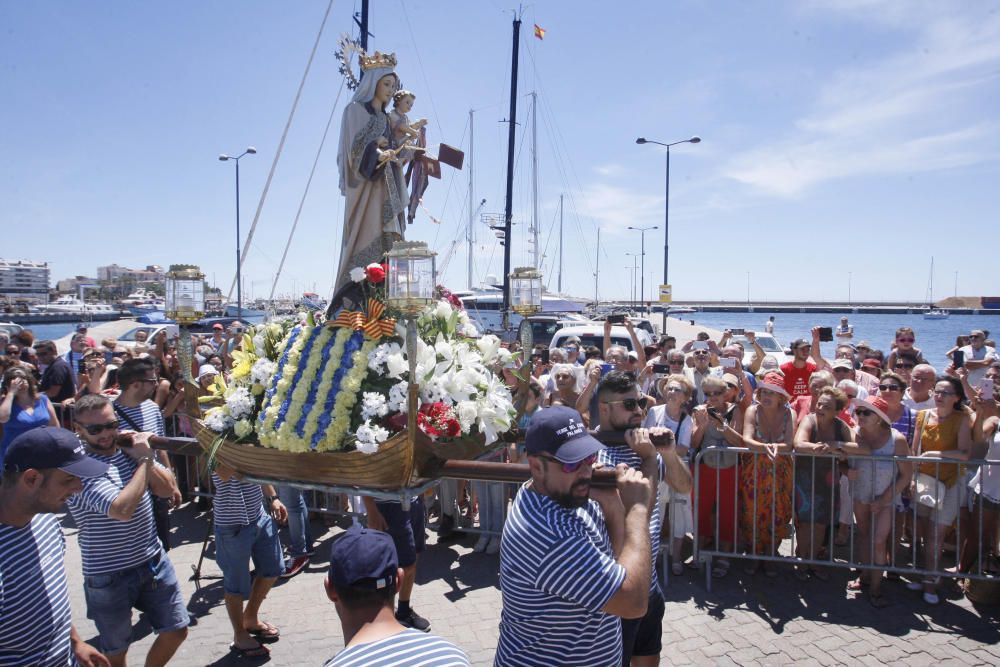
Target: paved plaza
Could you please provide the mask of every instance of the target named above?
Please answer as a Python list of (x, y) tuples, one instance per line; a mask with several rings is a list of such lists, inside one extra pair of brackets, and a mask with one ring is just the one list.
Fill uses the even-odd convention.
[[(789, 572), (775, 579), (744, 575), (740, 561), (736, 561), (727, 579), (714, 581), (712, 591), (707, 593), (703, 574), (689, 569), (685, 576), (671, 577), (666, 592), (662, 665), (714, 664), (817, 664), (1000, 665), (1000, 608), (976, 607), (949, 585), (941, 605), (930, 608), (899, 582), (886, 582), (885, 591), (894, 604), (877, 611), (865, 600), (845, 591), (846, 573), (821, 581), (798, 582)], [(432, 623), (432, 631), (465, 648), (474, 665), (491, 665), (498, 634), (501, 598), (498, 586), (498, 557), (473, 553), (474, 535), (438, 544), (432, 534), (420, 562), (413, 606)], [(334, 606), (325, 597), (323, 583), (331, 543), (343, 530), (312, 522), (318, 551), (306, 571), (291, 580), (280, 580), (265, 603), (261, 618), (281, 627), (281, 641), (271, 645), (270, 663), (276, 665), (319, 665), (343, 647), (341, 630)], [(174, 531), (172, 557), (193, 619), (189, 636), (172, 663), (179, 666), (238, 665), (267, 661), (239, 659), (227, 649), (233, 635), (222, 602), (221, 578), (211, 551), (203, 566), (203, 578), (197, 582), (191, 579), (207, 526), (206, 517), (189, 504), (173, 514)], [(86, 618), (76, 530), (68, 528), (67, 566), (75, 624), (84, 638), (95, 639), (94, 625)], [(130, 663), (139, 666), (154, 635), (137, 614)]]

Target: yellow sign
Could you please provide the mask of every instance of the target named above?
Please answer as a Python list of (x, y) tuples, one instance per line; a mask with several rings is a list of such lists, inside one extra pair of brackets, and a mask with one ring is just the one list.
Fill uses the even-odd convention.
[(668, 284), (661, 284), (659, 287), (659, 303), (672, 303), (672, 286)]

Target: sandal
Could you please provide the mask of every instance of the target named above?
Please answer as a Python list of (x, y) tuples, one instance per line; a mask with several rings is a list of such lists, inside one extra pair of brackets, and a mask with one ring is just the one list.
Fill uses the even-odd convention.
[(253, 629), (247, 628), (247, 632), (262, 644), (278, 642), (281, 633), (277, 627), (263, 621), (258, 628)]
[(859, 577), (859, 578), (852, 581), (847, 584), (847, 590), (856, 592), (868, 588), (869, 582)]
[(712, 576), (715, 578), (722, 578), (727, 576), (730, 566), (730, 561), (723, 559), (718, 559), (712, 568)]
[(262, 658), (267, 657), (271, 654), (267, 647), (260, 643), (255, 647), (241, 648), (237, 647), (235, 643), (229, 645), (230, 651), (238, 654), (239, 658), (246, 658), (250, 659), (255, 658)]

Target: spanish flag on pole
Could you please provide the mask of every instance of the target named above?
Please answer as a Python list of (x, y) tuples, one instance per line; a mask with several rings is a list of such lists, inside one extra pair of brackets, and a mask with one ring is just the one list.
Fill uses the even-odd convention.
[(544, 39), (546, 31), (541, 27), (537, 24), (534, 24), (534, 36), (540, 40)]

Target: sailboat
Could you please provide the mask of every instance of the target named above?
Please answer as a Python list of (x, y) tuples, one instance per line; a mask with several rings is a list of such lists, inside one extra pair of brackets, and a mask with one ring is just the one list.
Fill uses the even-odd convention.
[(949, 319), (950, 312), (944, 309), (934, 308), (933, 294), (934, 260), (932, 256), (928, 288), (928, 305), (923, 314), (923, 319), (934, 320)]

